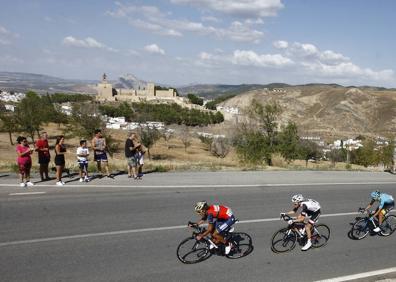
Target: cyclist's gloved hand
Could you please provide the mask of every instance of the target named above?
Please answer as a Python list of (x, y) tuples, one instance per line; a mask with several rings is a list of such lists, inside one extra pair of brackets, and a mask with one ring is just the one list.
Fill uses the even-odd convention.
[(291, 225), (293, 224), (293, 220), (289, 219), (291, 220), (288, 220), (288, 224)]
[(286, 214), (287, 213), (282, 213), (284, 212), (280, 213), (280, 217), (283, 218)]

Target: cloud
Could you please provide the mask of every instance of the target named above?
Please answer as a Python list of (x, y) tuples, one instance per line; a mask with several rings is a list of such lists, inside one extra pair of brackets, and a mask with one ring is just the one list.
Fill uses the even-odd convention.
[(275, 41), (273, 44), (274, 47), (278, 49), (284, 49), (288, 48), (289, 45), (287, 41), (283, 41), (279, 40), (281, 41)]
[(292, 60), (283, 56), (279, 54), (258, 54), (253, 51), (239, 50), (234, 51), (232, 60), (233, 64), (246, 66), (269, 67), (281, 67), (288, 66), (293, 64)]
[(6, 55), (8, 54), (0, 56), (0, 63), (5, 64), (3, 65), (8, 65), (23, 64), (24, 62), (24, 60), (20, 58), (10, 55)]
[(198, 57), (207, 64), (210, 63), (215, 64), (224, 63), (241, 66), (250, 66), (264, 68), (281, 68), (289, 66), (295, 64), (292, 60), (279, 54), (257, 54), (256, 52), (249, 50), (236, 50), (231, 54), (227, 54), (220, 52), (213, 54), (205, 52), (201, 52)]
[(202, 16), (201, 19), (204, 22), (213, 22), (217, 23), (222, 21), (221, 20), (213, 16)]
[[(157, 34), (165, 36), (178, 37), (183, 36), (185, 32), (194, 33), (203, 36), (212, 36), (219, 39), (227, 39), (240, 42), (251, 42), (258, 43), (264, 35), (261, 31), (254, 29), (253, 25), (261, 24), (261, 21), (257, 21), (247, 20), (243, 22), (237, 21), (232, 22), (228, 27), (216, 27), (195, 21), (191, 21), (184, 19), (178, 19), (169, 13), (162, 12), (158, 7), (152, 6), (145, 6), (125, 5), (118, 3), (115, 11), (107, 12), (108, 15), (117, 18), (126, 18), (129, 24), (141, 30), (145, 30)], [(211, 17), (212, 21), (217, 18)]]
[(10, 31), (6, 28), (5, 27), (0, 25), (0, 45), (10, 45), (14, 39), (15, 39), (19, 37), (19, 34), (15, 33), (14, 33)]
[(162, 49), (156, 44), (152, 44), (150, 45), (146, 45), (144, 48), (145, 51), (152, 54), (156, 54), (165, 55), (165, 51)]
[(279, 10), (284, 7), (280, 0), (171, 0), (172, 3), (177, 4), (186, 4), (191, 5), (210, 10), (243, 18), (259, 18), (276, 16)]
[(87, 48), (94, 48), (106, 50), (112, 52), (118, 52), (118, 50), (112, 48), (107, 46), (104, 44), (99, 42), (95, 39), (91, 37), (87, 37), (84, 39), (78, 39), (72, 36), (68, 36), (63, 39), (62, 43), (66, 46), (74, 47)]
[(358, 81), (364, 79), (378, 81), (391, 81), (395, 79), (394, 75), (394, 71), (390, 69), (375, 71), (369, 68), (362, 68), (352, 62), (350, 58), (334, 51), (330, 50), (321, 51), (318, 47), (310, 43), (303, 43), (295, 42), (291, 44), (285, 41), (277, 41), (273, 43), (274, 47), (283, 51), (284, 52), (284, 56), (296, 62), (297, 68), (301, 71), (303, 71), (312, 76), (330, 79), (348, 79)]

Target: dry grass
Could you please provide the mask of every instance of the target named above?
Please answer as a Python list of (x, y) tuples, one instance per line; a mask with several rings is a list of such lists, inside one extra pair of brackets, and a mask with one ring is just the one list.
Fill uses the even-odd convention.
[[(278, 154), (273, 155), (273, 166), (260, 166), (252, 167), (243, 165), (239, 162), (234, 150), (231, 150), (229, 154), (224, 158), (219, 158), (211, 155), (207, 148), (198, 138), (191, 138), (191, 145), (186, 149), (179, 138), (175, 137), (166, 142), (161, 138), (150, 150), (151, 160), (146, 154), (144, 169), (146, 171), (171, 171), (194, 170), (207, 170), (211, 171), (224, 170), (285, 170), (289, 169), (296, 170), (346, 170), (346, 163), (338, 163), (334, 166), (329, 162), (322, 161), (317, 163), (312, 163), (310, 161), (306, 167), (305, 161), (298, 160), (288, 163)], [(0, 133), (0, 171), (16, 171), (16, 158), (15, 145), (10, 145), (8, 134), (4, 133)], [(112, 156), (109, 160), (110, 169), (114, 171), (126, 169), (126, 163), (123, 150), (124, 143), (127, 135), (127, 131), (117, 130), (110, 130), (110, 134), (119, 144), (119, 151)], [(76, 149), (80, 143), (78, 138), (64, 140), (68, 150), (66, 154), (66, 166), (74, 171), (78, 170), (75, 153)], [(45, 129), (48, 133), (50, 146), (53, 148), (56, 136), (64, 133), (63, 128), (53, 124), (45, 125)], [(32, 155), (33, 163), (33, 171), (38, 171), (37, 157), (36, 153)], [(350, 170), (369, 170), (359, 166), (351, 165)], [(90, 170), (96, 170), (91, 160)], [(52, 162), (54, 154), (51, 148)], [(13, 140), (18, 136), (15, 134)]]

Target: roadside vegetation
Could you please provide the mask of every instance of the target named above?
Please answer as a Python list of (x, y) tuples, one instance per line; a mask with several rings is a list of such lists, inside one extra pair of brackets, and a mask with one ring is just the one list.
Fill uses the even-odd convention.
[[(18, 135), (26, 135), (32, 143), (43, 129), (48, 131), (53, 140), (57, 134), (64, 134), (72, 149), (68, 153), (69, 167), (77, 169), (74, 152), (79, 139), (91, 139), (95, 128), (105, 128), (104, 114), (111, 117), (124, 116), (127, 121), (139, 122), (142, 126), (136, 129), (148, 150), (145, 169), (155, 171), (181, 170), (258, 169), (348, 169), (352, 170), (379, 167), (389, 168), (393, 165), (394, 141), (378, 146), (375, 140), (362, 136), (364, 147), (351, 151), (344, 148), (330, 151), (324, 154), (322, 148), (314, 142), (300, 139), (298, 126), (292, 120), (280, 127), (281, 106), (275, 102), (262, 104), (254, 100), (246, 110), (247, 120), (224, 133), (228, 135), (211, 135), (205, 136), (197, 134), (203, 126), (210, 126), (224, 122), (223, 114), (207, 111), (189, 110), (173, 104), (125, 103), (97, 104), (90, 95), (71, 95), (67, 94), (39, 95), (33, 92), (28, 92), (23, 100), (17, 104), (14, 112), (0, 108), (0, 129), (1, 133), (0, 148), (2, 159), (0, 169), (11, 170), (16, 169), (13, 165), (15, 158), (14, 141)], [(103, 132), (107, 140), (113, 169), (125, 169), (125, 160), (123, 154), (123, 147), (127, 132), (120, 130), (107, 130)], [(163, 121), (167, 128), (160, 130), (143, 125), (149, 121)], [(69, 103), (72, 111), (68, 116), (61, 111), (61, 103)], [(394, 140), (391, 135), (388, 140)]]

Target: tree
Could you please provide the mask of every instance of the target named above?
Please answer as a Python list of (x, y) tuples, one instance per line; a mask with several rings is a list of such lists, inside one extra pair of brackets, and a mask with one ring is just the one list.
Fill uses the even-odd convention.
[(26, 95), (16, 107), (16, 121), (19, 126), (21, 131), (26, 132), (32, 139), (34, 142), (34, 135), (36, 131), (38, 135), (42, 123), (46, 121), (48, 117), (47, 112), (47, 106), (46, 108), (47, 103), (43, 103), (43, 101), (35, 92), (29, 91)]
[(321, 157), (321, 152), (318, 145), (316, 143), (309, 140), (300, 140), (298, 146), (298, 153), (300, 158), (304, 159), (306, 163), (306, 167), (308, 166), (308, 162), (310, 159), (314, 159), (316, 160)]
[(154, 127), (150, 127), (146, 124), (145, 126), (140, 126), (140, 132), (139, 132), (141, 139), (142, 143), (147, 149), (148, 156), (151, 161), (151, 159), (150, 148), (160, 139), (162, 135), (158, 129)]
[(261, 132), (253, 128), (248, 127), (247, 125), (243, 124), (234, 138), (233, 143), (236, 149), (236, 151), (241, 162), (255, 165), (262, 164), (270, 159), (271, 159), (271, 151), (268, 142), (268, 138)]
[(187, 126), (183, 126), (183, 128), (181, 134), (181, 140), (184, 146), (185, 150), (185, 152), (187, 152), (187, 148), (191, 146), (191, 138), (190, 134), (189, 129)]
[[(278, 133), (277, 131), (278, 125), (277, 120), (281, 113), (281, 109), (280, 105), (275, 102), (270, 103), (263, 105), (254, 99), (250, 105), (247, 109), (248, 116), (253, 122), (259, 130), (259, 134), (264, 134), (265, 142), (266, 146), (265, 151), (266, 160), (268, 165), (272, 166), (272, 159), (271, 155), (275, 150), (275, 145), (276, 137)], [(247, 135), (257, 138), (256, 134), (249, 134)]]
[(354, 158), (354, 162), (357, 164), (365, 166), (363, 167), (368, 167), (369, 165), (373, 165), (376, 163), (375, 144), (374, 140), (370, 139), (366, 139), (362, 144), (363, 146), (357, 149)]
[(228, 140), (225, 138), (220, 137), (218, 138), (214, 138), (210, 146), (210, 150), (212, 154), (213, 155), (218, 157), (223, 158), (229, 153), (230, 147)]
[(346, 149), (332, 149), (328, 154), (328, 156), (331, 162), (333, 167), (334, 167), (337, 162), (342, 162), (346, 161), (347, 153)]
[(202, 106), (203, 104), (203, 99), (193, 94), (189, 93), (188, 95), (187, 93), (187, 97), (192, 104), (196, 104)]
[(0, 131), (7, 132), (9, 135), (9, 140), (11, 145), (14, 145), (12, 137), (12, 133), (17, 132), (19, 131), (18, 124), (17, 125), (16, 115), (12, 112), (5, 112), (1, 111), (0, 114), (0, 120), (1, 122), (0, 127)]
[(293, 160), (295, 160), (298, 156), (299, 138), (297, 130), (297, 126), (294, 122), (289, 122), (286, 127), (284, 127), (278, 138), (279, 146), (278, 144), (279, 150), (284, 159), (289, 163)]
[(377, 151), (378, 153), (378, 159), (379, 163), (382, 163), (386, 169), (390, 169), (391, 170), (393, 166), (393, 156), (395, 148), (395, 143), (394, 141), (390, 141), (388, 145), (383, 146)]
[(202, 143), (206, 146), (206, 150), (210, 150), (214, 139), (213, 136), (201, 135), (198, 136), (198, 137)]
[(164, 139), (166, 143), (168, 149), (170, 149), (170, 148), (169, 144), (168, 144), (171, 138), (173, 138), (174, 131), (171, 129), (167, 129), (163, 132), (162, 136)]
[(77, 103), (72, 105), (72, 113), (69, 120), (70, 121), (67, 127), (67, 131), (71, 133), (71, 135), (75, 136), (79, 136), (81, 138), (90, 139), (96, 129), (104, 128), (105, 124), (103, 120), (100, 115), (95, 112), (95, 105), (88, 103)]

